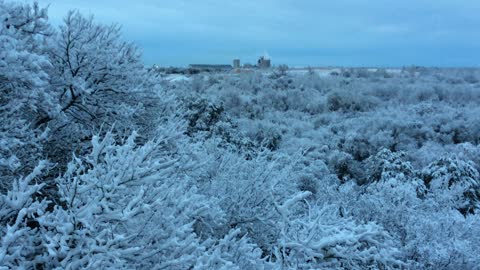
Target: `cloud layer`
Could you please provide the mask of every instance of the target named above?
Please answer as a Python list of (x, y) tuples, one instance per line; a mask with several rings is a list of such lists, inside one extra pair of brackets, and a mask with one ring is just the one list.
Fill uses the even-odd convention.
[(399, 66), (412, 64), (434, 66), (480, 66), (480, 1), (468, 0), (449, 1), (443, 0), (404, 1), (378, 0), (365, 1), (345, 0), (328, 1), (306, 0), (244, 0), (240, 1), (226, 0), (132, 1), (94, 0), (50, 0), (50, 18), (57, 24), (69, 9), (78, 9), (86, 14), (91, 13), (100, 21), (106, 23), (116, 22), (122, 25), (126, 38), (136, 42), (143, 48), (146, 63), (165, 65), (186, 65), (190, 63), (230, 63), (233, 58), (240, 57), (243, 62), (254, 62), (256, 57), (267, 50), (275, 63), (285, 63), (291, 65), (310, 65)]

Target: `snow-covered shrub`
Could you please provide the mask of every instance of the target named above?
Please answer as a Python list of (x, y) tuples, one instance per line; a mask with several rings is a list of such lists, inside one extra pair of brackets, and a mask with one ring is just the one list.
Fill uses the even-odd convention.
[(266, 148), (272, 151), (274, 151), (278, 149), (280, 145), (282, 139), (282, 135), (281, 131), (277, 127), (277, 126), (270, 123), (266, 121), (256, 121), (251, 123), (246, 131), (245, 135), (259, 148)]
[(42, 244), (38, 237), (39, 231), (37, 218), (45, 214), (48, 204), (46, 200), (41, 200), (35, 199), (44, 185), (35, 183), (36, 179), (40, 177), (48, 164), (44, 161), (39, 163), (31, 173), (25, 177), (21, 177), (15, 180), (7, 194), (0, 194), (0, 267), (6, 269), (33, 269), (39, 265), (46, 263), (47, 259), (45, 255), (47, 249)]
[(262, 250), (257, 247), (256, 245), (251, 243), (246, 235), (241, 236), (241, 232), (240, 229), (233, 229), (221, 239), (214, 241), (211, 240), (204, 243), (207, 247), (206, 251), (202, 256), (198, 258), (195, 267), (192, 269), (199, 270), (222, 269), (229, 270), (231, 269), (238, 270), (246, 269), (259, 270), (275, 269), (273, 263), (268, 263), (265, 258), (262, 258)]
[(463, 78), (465, 82), (472, 84), (475, 84), (479, 82), (480, 80), (479, 81), (478, 75), (474, 74), (466, 74)]
[(263, 107), (272, 109), (278, 111), (287, 111), (289, 110), (288, 101), (288, 92), (286, 91), (275, 91), (271, 89), (268, 91), (263, 92), (260, 94), (260, 99), (259, 101), (262, 106)]
[(474, 244), (480, 241), (480, 234), (478, 225), (480, 220), (478, 215), (469, 215), (465, 217), (455, 209), (448, 209), (442, 210), (426, 208), (424, 212), (419, 213), (418, 211), (411, 214), (411, 222), (406, 223), (407, 233), (404, 250), (409, 254), (410, 259), (416, 261), (415, 269), (474, 269), (478, 267), (479, 259), (477, 255), (480, 251), (479, 245)]
[(209, 103), (208, 100), (203, 99), (201, 100), (196, 100), (186, 105), (187, 114), (186, 117), (188, 121), (187, 135), (192, 136), (196, 133), (205, 133), (207, 138), (212, 136), (212, 134), (214, 131), (214, 125), (218, 123), (222, 119), (223, 115), (224, 107)]
[(303, 112), (307, 112), (313, 115), (321, 113), (325, 111), (326, 105), (326, 98), (320, 95), (317, 90), (310, 89), (295, 88), (287, 92), (286, 99), (286, 104), (289, 110), (291, 110)]
[(406, 265), (402, 260), (402, 254), (398, 247), (398, 243), (380, 226), (373, 223), (357, 224), (352, 220), (341, 216), (334, 206), (330, 207), (311, 206), (306, 202), (307, 206), (306, 213), (299, 215), (291, 211), (294, 204), (302, 201), (310, 195), (307, 191), (295, 195), (287, 200), (282, 204), (275, 204), (275, 209), (282, 216), (280, 236), (275, 250), (275, 254), (278, 264), (289, 269), (333, 268), (338, 269), (366, 269), (399, 268)]
[(228, 90), (226, 89), (224, 90), (221, 96), (223, 106), (228, 109), (232, 116), (241, 116), (241, 115), (245, 109), (245, 103), (242, 99), (239, 92), (239, 89), (233, 88)]
[(422, 173), (425, 184), (435, 201), (445, 205), (445, 207), (453, 207), (465, 214), (478, 212), (480, 196), (480, 175), (471, 161), (465, 161), (455, 157), (449, 158), (442, 158), (432, 163), (423, 170)]
[(191, 85), (191, 90), (195, 92), (201, 92), (205, 91), (206, 87), (206, 85), (205, 80), (203, 75), (199, 74), (192, 77), (192, 79), (190, 83)]
[(351, 216), (355, 219), (364, 222), (375, 222), (387, 230), (394, 238), (399, 240), (401, 243), (405, 243), (405, 239), (415, 232), (409, 232), (406, 228), (409, 222), (415, 222), (417, 207), (422, 204), (422, 198), (425, 189), (421, 180), (417, 178), (407, 178), (401, 171), (395, 172), (399, 168), (383, 173), (381, 181), (368, 183), (370, 184), (359, 186), (354, 183), (346, 183), (339, 188), (340, 191), (336, 200), (343, 213), (347, 216)]
[(279, 160), (270, 160), (268, 152), (261, 153), (247, 161), (241, 154), (220, 152), (216, 149), (212, 154), (213, 162), (205, 170), (200, 178), (199, 189), (206, 195), (219, 199), (219, 204), (225, 212), (228, 228), (239, 228), (245, 233), (267, 254), (271, 251), (272, 244), (276, 241), (276, 236), (278, 232), (275, 213), (272, 213), (273, 202), (272, 193), (279, 199), (285, 198), (290, 193), (294, 191), (294, 184), (286, 181), (290, 176), (289, 168), (285, 168)]
[(373, 71), (373, 76), (378, 77), (376, 78), (381, 78), (390, 79), (394, 77), (394, 74), (390, 73), (384, 68), (378, 68), (374, 73)]
[(338, 92), (331, 93), (328, 97), (327, 102), (328, 109), (331, 111), (350, 112), (361, 112), (371, 110), (376, 104), (376, 100), (367, 97), (360, 94), (354, 93), (349, 93), (346, 91), (341, 91), (343, 92), (338, 91)]
[(383, 149), (374, 156), (370, 157), (366, 162), (367, 175), (369, 179), (366, 180), (369, 182), (381, 181), (385, 181), (390, 178), (394, 177), (398, 179), (402, 178), (406, 181), (411, 181), (417, 177), (416, 173), (410, 163), (406, 161), (406, 157), (405, 153), (401, 152), (392, 152), (387, 149)]
[(350, 180), (356, 179), (357, 180), (363, 179), (363, 173), (359, 169), (359, 162), (355, 161), (352, 156), (347, 153), (340, 151), (335, 150), (330, 153), (328, 159), (328, 165), (331, 171), (335, 173), (340, 181), (344, 182)]
[(283, 77), (287, 75), (287, 72), (289, 68), (287, 65), (282, 64), (275, 68), (269, 78), (276, 79)]
[[(414, 176), (407, 176), (413, 172), (409, 164), (397, 159), (393, 163), (388, 161), (393, 156), (399, 158), (398, 154), (390, 153), (383, 163), (382, 181), (371, 183), (361, 188), (353, 184), (343, 185), (340, 190), (343, 195), (339, 195), (338, 201), (344, 214), (365, 222), (375, 221), (386, 229), (392, 237), (400, 241), (405, 260), (410, 262), (416, 268), (427, 269), (450, 268), (470, 268), (477, 262), (475, 254), (477, 246), (469, 244), (471, 239), (476, 239), (475, 230), (465, 230), (465, 228), (477, 222), (478, 216), (473, 214), (462, 216), (460, 212), (454, 209), (455, 202), (463, 202), (468, 200), (457, 200), (463, 196), (463, 189), (458, 192), (452, 189), (442, 188), (437, 190), (427, 189), (423, 182), (425, 180)], [(388, 153), (384, 151), (376, 157), (384, 156)], [(414, 175), (420, 175), (420, 173), (413, 170)]]
[(358, 78), (368, 78), (373, 75), (371, 73), (368, 69), (362, 68), (358, 68), (360, 69), (355, 69), (355, 77)]

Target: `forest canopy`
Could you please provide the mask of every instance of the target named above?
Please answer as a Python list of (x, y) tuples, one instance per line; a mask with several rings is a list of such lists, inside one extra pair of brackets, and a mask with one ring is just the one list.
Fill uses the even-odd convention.
[(407, 67), (395, 69), (340, 68), (324, 74), (314, 69), (302, 71), (282, 67), (265, 70), (247, 69), (238, 72), (204, 72), (182, 75), (144, 66), (141, 51), (136, 45), (125, 41), (118, 25), (105, 25), (77, 11), (68, 12), (60, 26), (55, 27), (48, 21), (48, 9), (38, 4), (0, 0), (0, 269), (477, 269), (480, 261), (480, 71), (476, 69)]

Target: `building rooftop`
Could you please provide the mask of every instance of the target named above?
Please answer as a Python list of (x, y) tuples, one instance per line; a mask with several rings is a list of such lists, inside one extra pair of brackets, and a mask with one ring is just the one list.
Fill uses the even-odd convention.
[(190, 64), (189, 66), (190, 68), (205, 69), (232, 69), (232, 67), (231, 65), (219, 64)]

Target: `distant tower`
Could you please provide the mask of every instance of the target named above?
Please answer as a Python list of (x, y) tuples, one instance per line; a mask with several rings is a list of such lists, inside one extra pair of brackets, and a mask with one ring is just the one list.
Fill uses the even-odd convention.
[(263, 67), (266, 68), (270, 68), (271, 66), (271, 60), (269, 59), (264, 59), (263, 63)]
[(233, 68), (237, 68), (236, 69), (240, 68), (240, 59), (234, 59), (233, 62)]
[(261, 68), (270, 68), (271, 66), (271, 61), (268, 57), (268, 56), (264, 55), (266, 56), (261, 56), (258, 61), (257, 64), (258, 62), (258, 67)]

